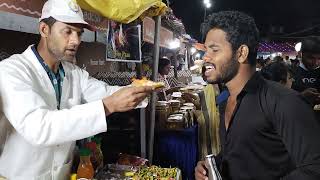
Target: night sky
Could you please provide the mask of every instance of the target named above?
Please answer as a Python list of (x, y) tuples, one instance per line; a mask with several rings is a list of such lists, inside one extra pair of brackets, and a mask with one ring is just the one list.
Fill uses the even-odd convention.
[[(270, 0), (266, 1), (258, 0), (210, 0), (214, 5), (208, 10), (207, 14), (223, 10), (240, 10), (254, 17), (261, 33), (262, 37), (271, 37), (275, 38), (280, 37), (296, 37), (312, 35), (320, 35), (320, 0)], [(197, 39), (200, 40), (200, 25), (203, 21), (204, 17), (204, 9), (203, 0), (170, 0), (170, 6), (173, 10), (174, 14), (183, 21), (188, 34)]]

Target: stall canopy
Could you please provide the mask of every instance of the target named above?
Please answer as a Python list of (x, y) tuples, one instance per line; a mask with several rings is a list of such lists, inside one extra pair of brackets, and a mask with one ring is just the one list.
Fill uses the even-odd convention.
[[(38, 18), (41, 16), (41, 11), (43, 6), (45, 2), (44, 0), (27, 0), (29, 1), (21, 0), (0, 0), (0, 11), (12, 13), (20, 15), (29, 16), (29, 17)], [(87, 11), (83, 11), (85, 20), (98, 29), (98, 30), (105, 31), (107, 30), (107, 24), (108, 20), (99, 15)]]
[(139, 17), (144, 18), (142, 17), (149, 16), (156, 16), (164, 14), (167, 8), (165, 4), (160, 0), (134, 0), (136, 1), (128, 0), (91, 0), (77, 0), (77, 2), (80, 6), (80, 7), (84, 9), (101, 15), (109, 19), (126, 24), (131, 22), (135, 20)]

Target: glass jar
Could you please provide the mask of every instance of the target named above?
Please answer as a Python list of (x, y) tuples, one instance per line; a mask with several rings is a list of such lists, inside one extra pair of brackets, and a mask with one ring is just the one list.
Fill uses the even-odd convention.
[(180, 104), (181, 104), (179, 100), (171, 100), (169, 101), (171, 109), (172, 110), (171, 113), (177, 113), (180, 109)]
[(170, 115), (167, 121), (166, 125), (167, 129), (180, 130), (184, 128), (184, 118), (183, 114), (179, 113), (175, 114)]
[(189, 113), (185, 110), (180, 110), (179, 113), (183, 114), (184, 128), (188, 128), (189, 126), (189, 122), (188, 121), (189, 117)]
[(168, 117), (170, 113), (170, 107), (168, 102), (164, 101), (158, 101), (156, 105), (156, 127), (159, 129), (161, 129), (165, 128), (165, 124)]
[(102, 169), (104, 165), (103, 162), (104, 159), (103, 154), (101, 148), (101, 144), (102, 138), (100, 137), (95, 137), (92, 139), (96, 144), (95, 156), (97, 161), (97, 165), (96, 172), (97, 172)]
[(189, 127), (190, 127), (194, 126), (195, 122), (194, 111), (194, 107), (184, 106), (179, 110), (183, 110), (187, 111), (188, 115), (188, 121), (187, 119), (188, 123), (187, 122), (188, 126)]

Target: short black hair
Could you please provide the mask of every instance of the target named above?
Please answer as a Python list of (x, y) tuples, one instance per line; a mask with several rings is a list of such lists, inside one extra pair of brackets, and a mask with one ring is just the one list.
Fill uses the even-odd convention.
[(284, 62), (283, 58), (281, 56), (277, 56), (275, 57), (274, 57), (273, 61), (278, 62)]
[(58, 21), (54, 18), (50, 16), (50, 17), (42, 19), (40, 22), (44, 22), (46, 24), (51, 28), (53, 25), (53, 24), (57, 22)]
[(287, 82), (287, 79), (288, 73), (292, 75), (292, 72), (284, 62), (274, 62), (270, 64), (261, 69), (261, 74), (265, 79), (277, 82)]
[(304, 38), (302, 42), (301, 51), (304, 53), (320, 53), (320, 37), (318, 36), (312, 36)]
[(248, 59), (250, 64), (254, 66), (256, 64), (256, 60), (259, 40), (259, 31), (255, 23), (254, 19), (250, 16), (242, 12), (236, 11), (222, 11), (215, 13), (211, 14), (205, 22), (203, 26), (202, 32), (206, 35), (211, 29), (216, 28), (223, 30), (227, 34), (227, 39), (232, 46), (234, 52), (242, 45), (247, 45), (249, 48), (249, 52)]
[(265, 66), (266, 62), (266, 61), (262, 59), (264, 58), (259, 58), (255, 61), (257, 61), (257, 63), (263, 67)]
[(159, 63), (158, 68), (159, 73), (161, 73), (164, 67), (172, 63), (171, 62), (167, 57), (163, 57), (159, 59)]

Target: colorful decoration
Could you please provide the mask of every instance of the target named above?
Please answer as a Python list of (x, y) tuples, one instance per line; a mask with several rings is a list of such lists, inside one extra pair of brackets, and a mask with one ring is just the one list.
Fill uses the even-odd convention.
[(282, 43), (270, 42), (263, 42), (259, 44), (258, 52), (295, 52), (295, 44), (297, 43), (287, 42)]

